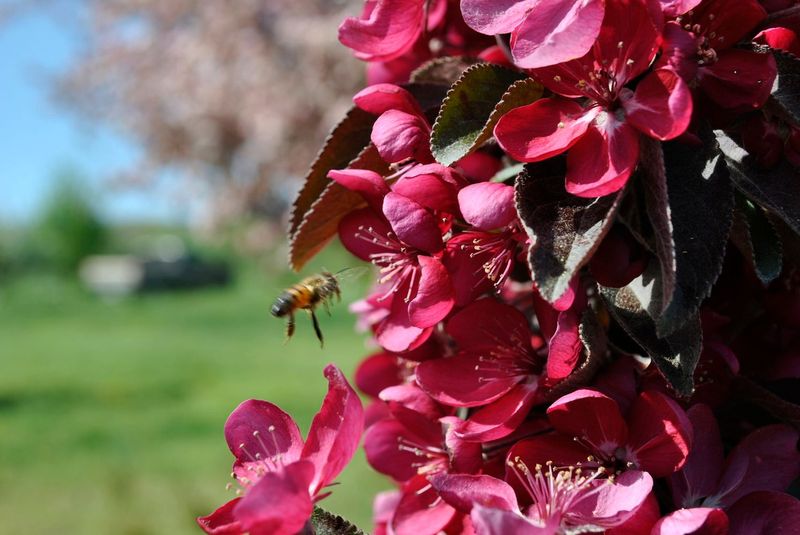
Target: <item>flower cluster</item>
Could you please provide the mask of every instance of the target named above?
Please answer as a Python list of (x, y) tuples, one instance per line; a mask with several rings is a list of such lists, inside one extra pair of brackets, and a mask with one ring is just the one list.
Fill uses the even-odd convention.
[[(335, 234), (350, 253), (374, 266), (378, 277), (369, 295), (352, 306), (378, 347), (356, 370), (355, 383), (371, 400), (365, 412), (364, 448), (370, 465), (397, 485), (374, 499), (375, 533), (403, 535), (466, 534), (569, 534), (798, 533), (800, 502), (786, 491), (800, 474), (798, 442), (800, 367), (800, 186), (796, 168), (800, 159), (800, 62), (797, 58), (800, 9), (794, 2), (740, 0), (368, 0), (361, 16), (343, 22), (339, 40), (369, 64), (369, 86), (354, 96), (354, 108), (323, 148), (295, 205), (291, 260), (297, 268)], [(340, 468), (303, 483), (303, 522), (320, 489)], [(257, 483), (233, 509), (235, 522), (245, 522), (250, 510)], [(271, 474), (279, 491), (294, 470), (258, 467)], [(288, 459), (303, 464), (304, 450)]]

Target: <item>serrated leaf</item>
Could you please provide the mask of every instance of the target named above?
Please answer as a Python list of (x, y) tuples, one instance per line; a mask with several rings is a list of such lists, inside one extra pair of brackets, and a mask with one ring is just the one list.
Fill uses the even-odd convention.
[[(366, 204), (360, 195), (347, 189), (336, 182), (330, 182), (306, 212), (296, 231), (289, 241), (289, 264), (297, 272), (336, 235), (339, 221), (349, 212)], [(388, 166), (380, 157), (374, 145), (369, 144), (358, 157), (347, 165), (348, 168), (372, 170), (383, 175), (389, 172)]]
[(463, 56), (447, 56), (430, 60), (412, 72), (409, 79), (413, 83), (425, 83), (445, 85), (449, 87), (458, 79), (467, 68), (482, 61), (478, 58)]
[(542, 95), (542, 86), (521, 72), (496, 65), (481, 63), (468, 68), (453, 85), (443, 103), (433, 128), (431, 138), (431, 151), (438, 162), (444, 165), (451, 165), (477, 148), (480, 144), (491, 136), (493, 126), (504, 112), (515, 107), (533, 102)]
[(332, 129), (303, 181), (303, 185), (293, 204), (289, 230), (290, 238), (296, 233), (307, 212), (325, 189), (332, 182), (327, 177), (328, 172), (333, 169), (341, 169), (345, 167), (369, 144), (372, 127), (377, 117), (353, 106), (341, 122)]
[(777, 75), (770, 98), (770, 109), (777, 108), (780, 115), (786, 120), (800, 127), (800, 60), (788, 53), (777, 50), (772, 51), (776, 62), (777, 70)]
[(664, 161), (666, 173), (666, 184), (675, 253), (675, 286), (670, 299), (662, 294), (663, 312), (657, 316), (656, 325), (659, 336), (664, 337), (677, 331), (688, 321), (695, 316), (701, 304), (710, 294), (713, 286), (721, 272), (728, 238), (732, 224), (734, 207), (734, 191), (729, 179), (727, 166), (710, 132), (701, 135), (705, 144), (700, 149), (673, 142), (664, 144)]
[(750, 199), (765, 209), (768, 213), (776, 216), (785, 222), (795, 233), (800, 234), (800, 178), (797, 172), (789, 163), (784, 160), (776, 167), (771, 169), (761, 169), (752, 157), (734, 140), (722, 131), (715, 131), (720, 148), (725, 155), (731, 178), (735, 186)]
[(574, 196), (565, 190), (563, 173), (553, 161), (539, 164), (527, 165), (517, 179), (515, 201), (520, 218), (531, 240), (529, 252), (529, 262), (534, 282), (542, 297), (552, 303), (563, 295), (572, 279), (587, 262), (612, 224), (623, 192), (593, 199)]
[(427, 83), (408, 83), (400, 85), (405, 89), (408, 90), (420, 105), (431, 123), (435, 119), (439, 109), (448, 92), (449, 88), (441, 84)]
[(744, 255), (752, 260), (756, 276), (765, 284), (770, 283), (781, 274), (783, 262), (783, 256), (781, 240), (777, 230), (771, 223), (762, 209), (740, 195), (737, 199), (737, 213), (732, 236), (734, 242)]
[(694, 388), (693, 375), (699, 359), (702, 348), (702, 333), (699, 314), (695, 314), (678, 329), (669, 335), (661, 338), (657, 333), (655, 323), (648, 312), (653, 303), (659, 301), (658, 269), (651, 264), (646, 271), (627, 286), (620, 289), (600, 287), (600, 293), (607, 303), (612, 315), (625, 331), (644, 351), (652, 360), (665, 378), (680, 395), (690, 396)]
[[(659, 261), (662, 306), (666, 306), (671, 300), (675, 290), (677, 269), (672, 219), (667, 188), (667, 178), (663, 151), (660, 141), (643, 137), (641, 141), (640, 170), (642, 188), (647, 217), (640, 224), (647, 226), (647, 235), (652, 236), (652, 247)], [(662, 314), (665, 310), (658, 310), (654, 317)]]
[(313, 530), (313, 535), (365, 535), (364, 532), (357, 528), (357, 527), (341, 517), (328, 512), (318, 507), (315, 507), (310, 520)]

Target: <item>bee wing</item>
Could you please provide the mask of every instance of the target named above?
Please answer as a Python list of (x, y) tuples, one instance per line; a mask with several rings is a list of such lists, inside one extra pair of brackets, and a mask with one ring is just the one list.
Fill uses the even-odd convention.
[(361, 277), (371, 270), (370, 268), (365, 266), (357, 266), (345, 268), (334, 273), (334, 276), (339, 282), (356, 279)]

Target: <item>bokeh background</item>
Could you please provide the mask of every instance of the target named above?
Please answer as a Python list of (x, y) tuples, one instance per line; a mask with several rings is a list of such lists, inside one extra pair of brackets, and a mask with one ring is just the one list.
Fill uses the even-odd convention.
[[(292, 414), (305, 432), (327, 389), (321, 370), (328, 361), (340, 365), (351, 378), (356, 362), (370, 351), (365, 334), (356, 332), (346, 304), (335, 306), (332, 317), (320, 316), (327, 343), (321, 351), (306, 317), (299, 317), (297, 336), (284, 346), (283, 323), (268, 314), (270, 302), (284, 287), (321, 268), (337, 270), (357, 263), (334, 243), (298, 276), (287, 269), (285, 235), (287, 209), (327, 131), (348, 107), (351, 94), (363, 84), (363, 66), (335, 41), (339, 21), (360, 11), (360, 0), (0, 0), (0, 440), (0, 531), (9, 533), (122, 534), (199, 533), (193, 521), (233, 496), (227, 487), (231, 459), (221, 432), (226, 416), (244, 398), (270, 399)], [(372, 494), (388, 484), (369, 470), (361, 452), (323, 505), (368, 529)], [(346, 303), (363, 295), (367, 280), (353, 280), (343, 286)]]

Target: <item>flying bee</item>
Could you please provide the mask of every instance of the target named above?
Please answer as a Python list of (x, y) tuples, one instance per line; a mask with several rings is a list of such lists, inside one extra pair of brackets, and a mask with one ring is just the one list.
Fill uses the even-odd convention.
[(322, 347), (324, 342), (322, 332), (314, 309), (321, 304), (325, 307), (326, 312), (330, 315), (330, 303), (335, 296), (340, 303), (341, 299), (340, 281), (343, 275), (351, 276), (361, 274), (366, 268), (346, 268), (334, 274), (326, 271), (303, 279), (298, 283), (284, 290), (275, 300), (271, 308), (272, 315), (276, 317), (287, 317), (286, 333), (287, 341), (294, 335), (295, 325), (294, 313), (298, 310), (305, 310), (309, 312), (316, 335)]

